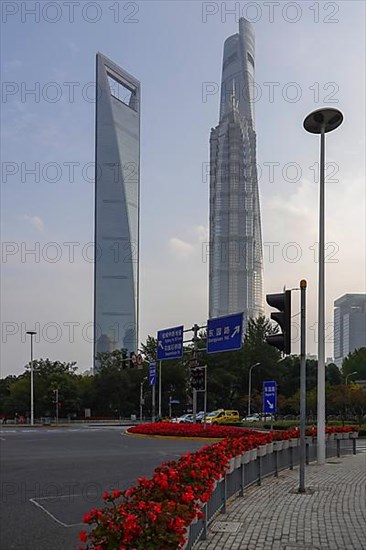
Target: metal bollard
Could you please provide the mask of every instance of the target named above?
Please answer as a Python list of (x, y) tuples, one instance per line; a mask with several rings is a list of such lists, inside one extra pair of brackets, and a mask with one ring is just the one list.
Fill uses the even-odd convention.
[(290, 464), (289, 469), (292, 470), (293, 470), (293, 447), (291, 447), (289, 448), (290, 454)]
[(278, 452), (280, 451), (276, 451), (274, 452), (275, 460), (275, 471), (274, 476), (277, 477), (278, 477)]
[(244, 465), (245, 464), (241, 463), (241, 480), (239, 496), (242, 497), (244, 496), (245, 477)]
[(203, 515), (204, 513), (203, 522), (203, 529), (201, 537), (202, 540), (207, 540), (207, 532), (208, 520), (207, 516), (208, 512), (208, 503), (206, 502), (203, 508)]
[(309, 465), (309, 445), (310, 444), (306, 443), (306, 465)]
[(353, 454), (354, 455), (356, 455), (356, 441), (357, 441), (355, 437), (353, 440), (352, 438)]
[(258, 463), (258, 478), (257, 483), (260, 487), (261, 484), (262, 472), (262, 458), (260, 455), (257, 459)]
[(337, 444), (337, 457), (339, 458), (341, 453), (340, 452), (340, 440), (338, 439), (336, 440)]
[(221, 513), (224, 514), (226, 513), (226, 509), (227, 491), (227, 475), (225, 474), (223, 482), (223, 499), (222, 504)]

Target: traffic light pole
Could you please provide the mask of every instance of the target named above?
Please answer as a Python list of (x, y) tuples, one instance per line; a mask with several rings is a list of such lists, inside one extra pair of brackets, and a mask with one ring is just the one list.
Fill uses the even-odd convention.
[(299, 493), (306, 493), (305, 484), (305, 471), (306, 449), (305, 437), (306, 429), (306, 292), (307, 284), (306, 280), (300, 280), (301, 304), (301, 309), (300, 313), (301, 325), (300, 358), (300, 463), (299, 486)]

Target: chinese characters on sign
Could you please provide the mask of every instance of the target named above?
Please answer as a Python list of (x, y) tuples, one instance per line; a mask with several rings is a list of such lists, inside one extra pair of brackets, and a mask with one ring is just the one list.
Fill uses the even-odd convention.
[(276, 414), (277, 398), (277, 385), (276, 381), (263, 381), (263, 413)]
[(241, 313), (207, 320), (207, 352), (210, 353), (239, 350), (242, 346), (243, 314)]
[(157, 332), (158, 349), (157, 356), (158, 360), (175, 359), (181, 358), (183, 355), (183, 331), (185, 327), (181, 326), (171, 328), (162, 330)]

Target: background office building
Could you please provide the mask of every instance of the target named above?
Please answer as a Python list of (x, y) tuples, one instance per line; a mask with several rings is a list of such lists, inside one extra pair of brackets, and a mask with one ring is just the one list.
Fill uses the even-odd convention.
[(239, 21), (239, 33), (229, 37), (224, 43), (219, 125), (211, 130), (210, 143), (210, 221), (209, 316), (214, 317), (244, 311), (244, 320), (264, 314), (263, 293), (263, 262), (260, 208), (256, 162), (256, 141), (253, 93), (255, 58), (255, 47), (253, 26), (242, 17)]
[(140, 129), (140, 84), (137, 80), (101, 54), (96, 55), (96, 79), (97, 87), (96, 110), (95, 234), (94, 309), (94, 368), (98, 367), (95, 358), (97, 352), (108, 352), (125, 347), (129, 352), (137, 350), (138, 334), (139, 260)]
[(334, 301), (334, 361), (340, 368), (343, 360), (350, 353), (359, 348), (366, 347), (366, 294), (346, 294)]

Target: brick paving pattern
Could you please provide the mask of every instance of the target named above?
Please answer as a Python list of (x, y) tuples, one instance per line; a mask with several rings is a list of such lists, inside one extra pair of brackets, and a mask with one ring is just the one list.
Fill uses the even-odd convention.
[(315, 462), (306, 467), (306, 487), (314, 492), (307, 494), (298, 495), (299, 469), (281, 471), (278, 478), (270, 477), (263, 480), (261, 486), (252, 486), (245, 491), (243, 498), (237, 498), (227, 508), (227, 514), (218, 515), (216, 522), (242, 522), (237, 532), (213, 532), (215, 521), (210, 527), (207, 541), (202, 541), (195, 546), (195, 550), (366, 550), (366, 453), (361, 453), (354, 456), (329, 459), (324, 467), (319, 467)]

